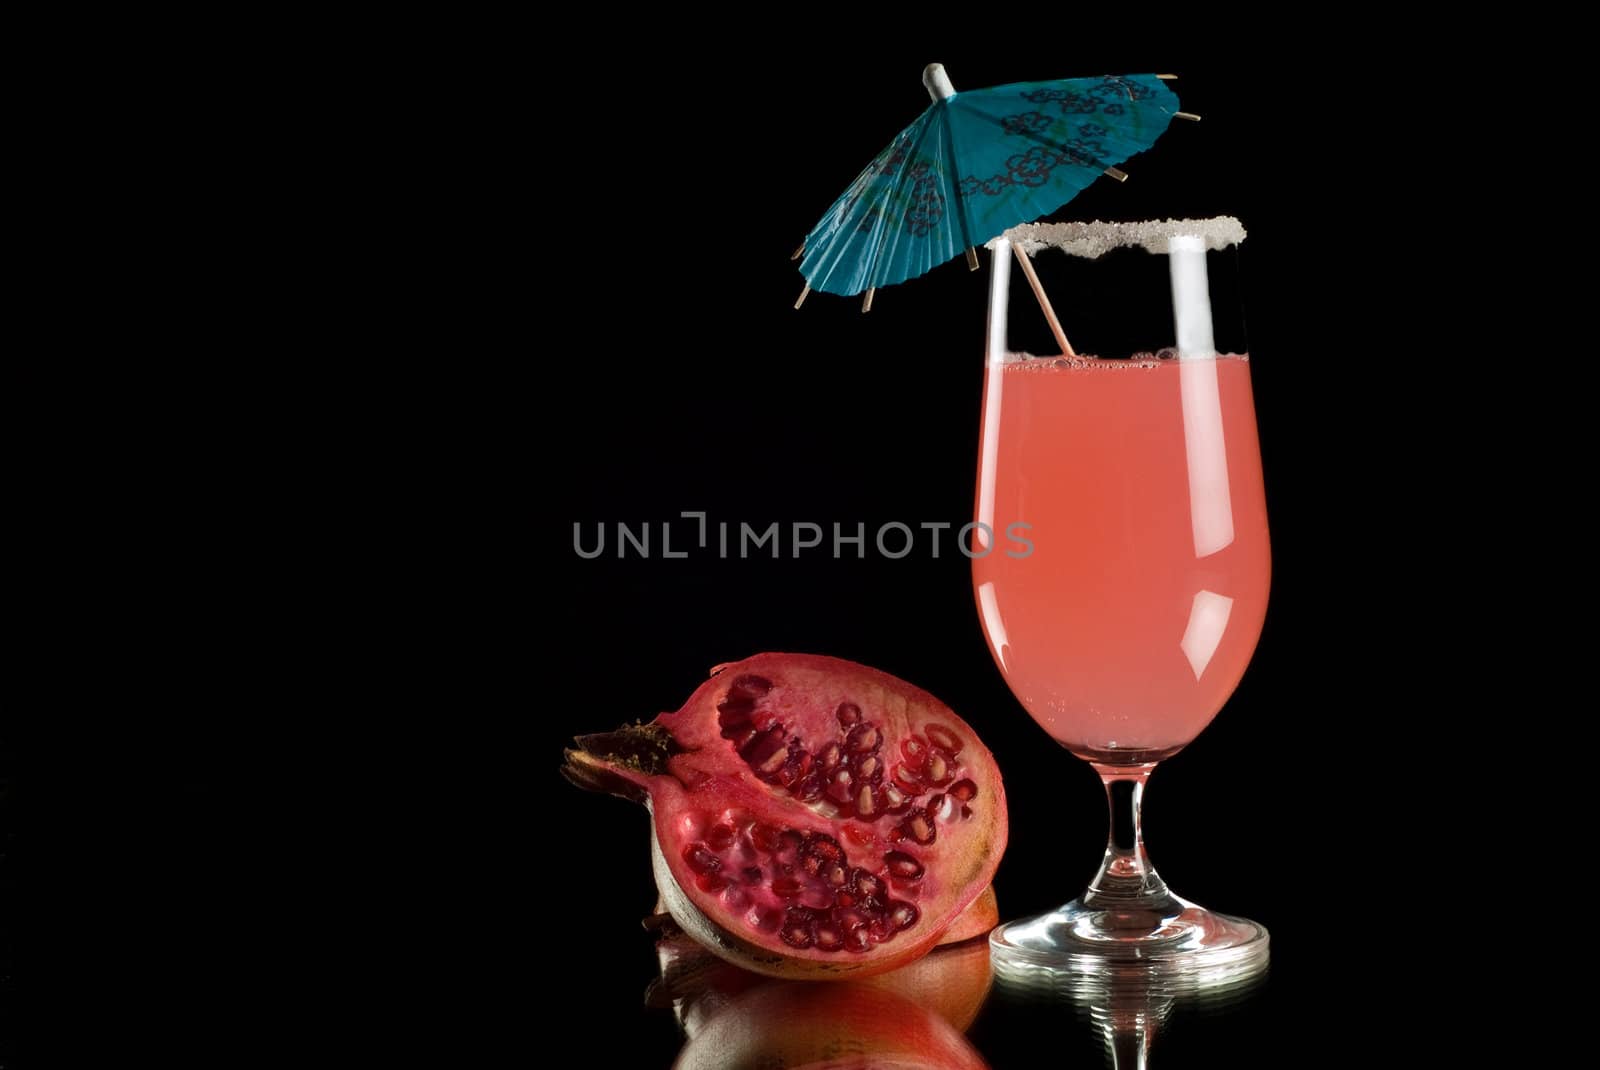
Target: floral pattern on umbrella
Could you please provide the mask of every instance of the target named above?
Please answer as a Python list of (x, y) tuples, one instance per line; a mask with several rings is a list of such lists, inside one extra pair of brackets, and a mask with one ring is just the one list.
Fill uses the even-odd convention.
[(1103, 173), (1153, 145), (1179, 110), (1177, 96), (1154, 74), (1016, 84), (957, 93), (935, 102), (868, 164), (805, 238), (800, 269), (810, 289), (842, 295), (856, 294), (915, 277), (1016, 225), (1043, 217), (1061, 207)]

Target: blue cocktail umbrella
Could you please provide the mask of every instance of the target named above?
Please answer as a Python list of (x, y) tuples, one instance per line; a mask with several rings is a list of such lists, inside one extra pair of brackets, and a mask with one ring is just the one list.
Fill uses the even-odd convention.
[(1178, 99), (1159, 75), (1126, 75), (1013, 84), (957, 93), (940, 63), (925, 69), (923, 80), (935, 102), (872, 161), (814, 227), (796, 253), (806, 284), (796, 308), (812, 289), (841, 295), (866, 294), (863, 309), (870, 309), (874, 289), (908, 280), (965, 252), (971, 268), (977, 268), (975, 248), (1015, 225), (1053, 213), (1103, 173), (1124, 180), (1116, 165), (1153, 145), (1174, 117), (1197, 118), (1179, 111)]

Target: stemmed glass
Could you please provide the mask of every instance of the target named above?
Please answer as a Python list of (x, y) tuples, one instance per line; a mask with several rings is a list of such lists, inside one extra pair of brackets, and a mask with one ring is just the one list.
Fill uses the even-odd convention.
[[(1248, 359), (1241, 339), (1219, 354), (1216, 343), (1242, 327), (1231, 283), (1243, 230), (1236, 219), (1124, 224), (1040, 224), (1016, 228), (994, 241), (973, 568), (976, 601), (991, 651), (1014, 694), (1049, 735), (1092, 766), (1104, 782), (1112, 814), (1111, 833), (1100, 870), (1081, 896), (1051, 913), (1002, 925), (990, 936), (997, 969), (1093, 973), (1138, 966), (1164, 975), (1225, 982), (1265, 967), (1269, 934), (1257, 923), (1208, 911), (1171, 893), (1148, 860), (1139, 824), (1144, 787), (1154, 767), (1193, 740), (1234, 691), (1257, 644), (1268, 599), (1270, 553)], [(1064, 352), (1043, 357), (1017, 351), (1016, 343), (1030, 328)], [(1061, 276), (1059, 316), (1030, 256)]]

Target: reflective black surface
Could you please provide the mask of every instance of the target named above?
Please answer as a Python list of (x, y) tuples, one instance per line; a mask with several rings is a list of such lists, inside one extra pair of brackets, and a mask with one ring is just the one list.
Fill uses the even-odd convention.
[(930, 1070), (1036, 1065), (1045, 1054), (1065, 1065), (1095, 1065), (1097, 1057), (1110, 1058), (1119, 1067), (1143, 1066), (1160, 1044), (1159, 1066), (1280, 1065), (1286, 1055), (1259, 1017), (1265, 1013), (1265, 976), (1205, 987), (1129, 972), (1066, 982), (1057, 978), (1021, 977), (992, 969), (986, 941), (980, 938), (942, 947), (910, 966), (865, 980), (824, 984), (772, 980), (728, 966), (675, 931), (670, 923), (658, 946), (662, 972), (645, 991), (647, 1009), (671, 1014), (682, 1031), (678, 1067), (779, 1070), (841, 1059), (840, 1066), (926, 1067)]
[[(645, 1065), (744, 1068), (800, 1067), (844, 1054), (878, 1060), (858, 1064), (918, 1067), (1034, 1067), (1042, 1064), (1095, 1067), (1114, 1057), (1118, 1067), (1135, 1066), (1141, 1049), (1152, 1067), (1282, 1066), (1315, 1053), (1347, 1049), (1354, 1038), (1339, 1024), (1346, 1019), (1315, 999), (1297, 998), (1295, 971), (1208, 990), (1121, 978), (1049, 988), (993, 976), (984, 939), (940, 949), (913, 966), (865, 981), (828, 984), (778, 981), (749, 974), (721, 962), (679, 936), (662, 942), (662, 973), (647, 983), (643, 1003), (609, 1009), (619, 1028), (607, 1037), (608, 1055)], [(1301, 979), (1300, 993), (1315, 991)]]

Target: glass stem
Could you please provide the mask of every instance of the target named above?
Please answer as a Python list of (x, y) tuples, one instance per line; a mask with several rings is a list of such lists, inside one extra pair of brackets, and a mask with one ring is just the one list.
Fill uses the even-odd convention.
[(1156, 907), (1169, 899), (1170, 893), (1150, 862), (1142, 837), (1142, 798), (1146, 782), (1156, 765), (1151, 763), (1128, 766), (1115, 766), (1091, 763), (1101, 778), (1106, 791), (1111, 817), (1109, 838), (1102, 864), (1083, 899), (1085, 906), (1095, 909), (1118, 910)]
[[(1134, 1011), (1108, 1017), (1100, 1022), (1112, 1070), (1147, 1070), (1150, 1051), (1154, 1039), (1157, 1019), (1152, 1013)], [(1091, 1013), (1096, 1015), (1102, 1009), (1096, 1006)]]

